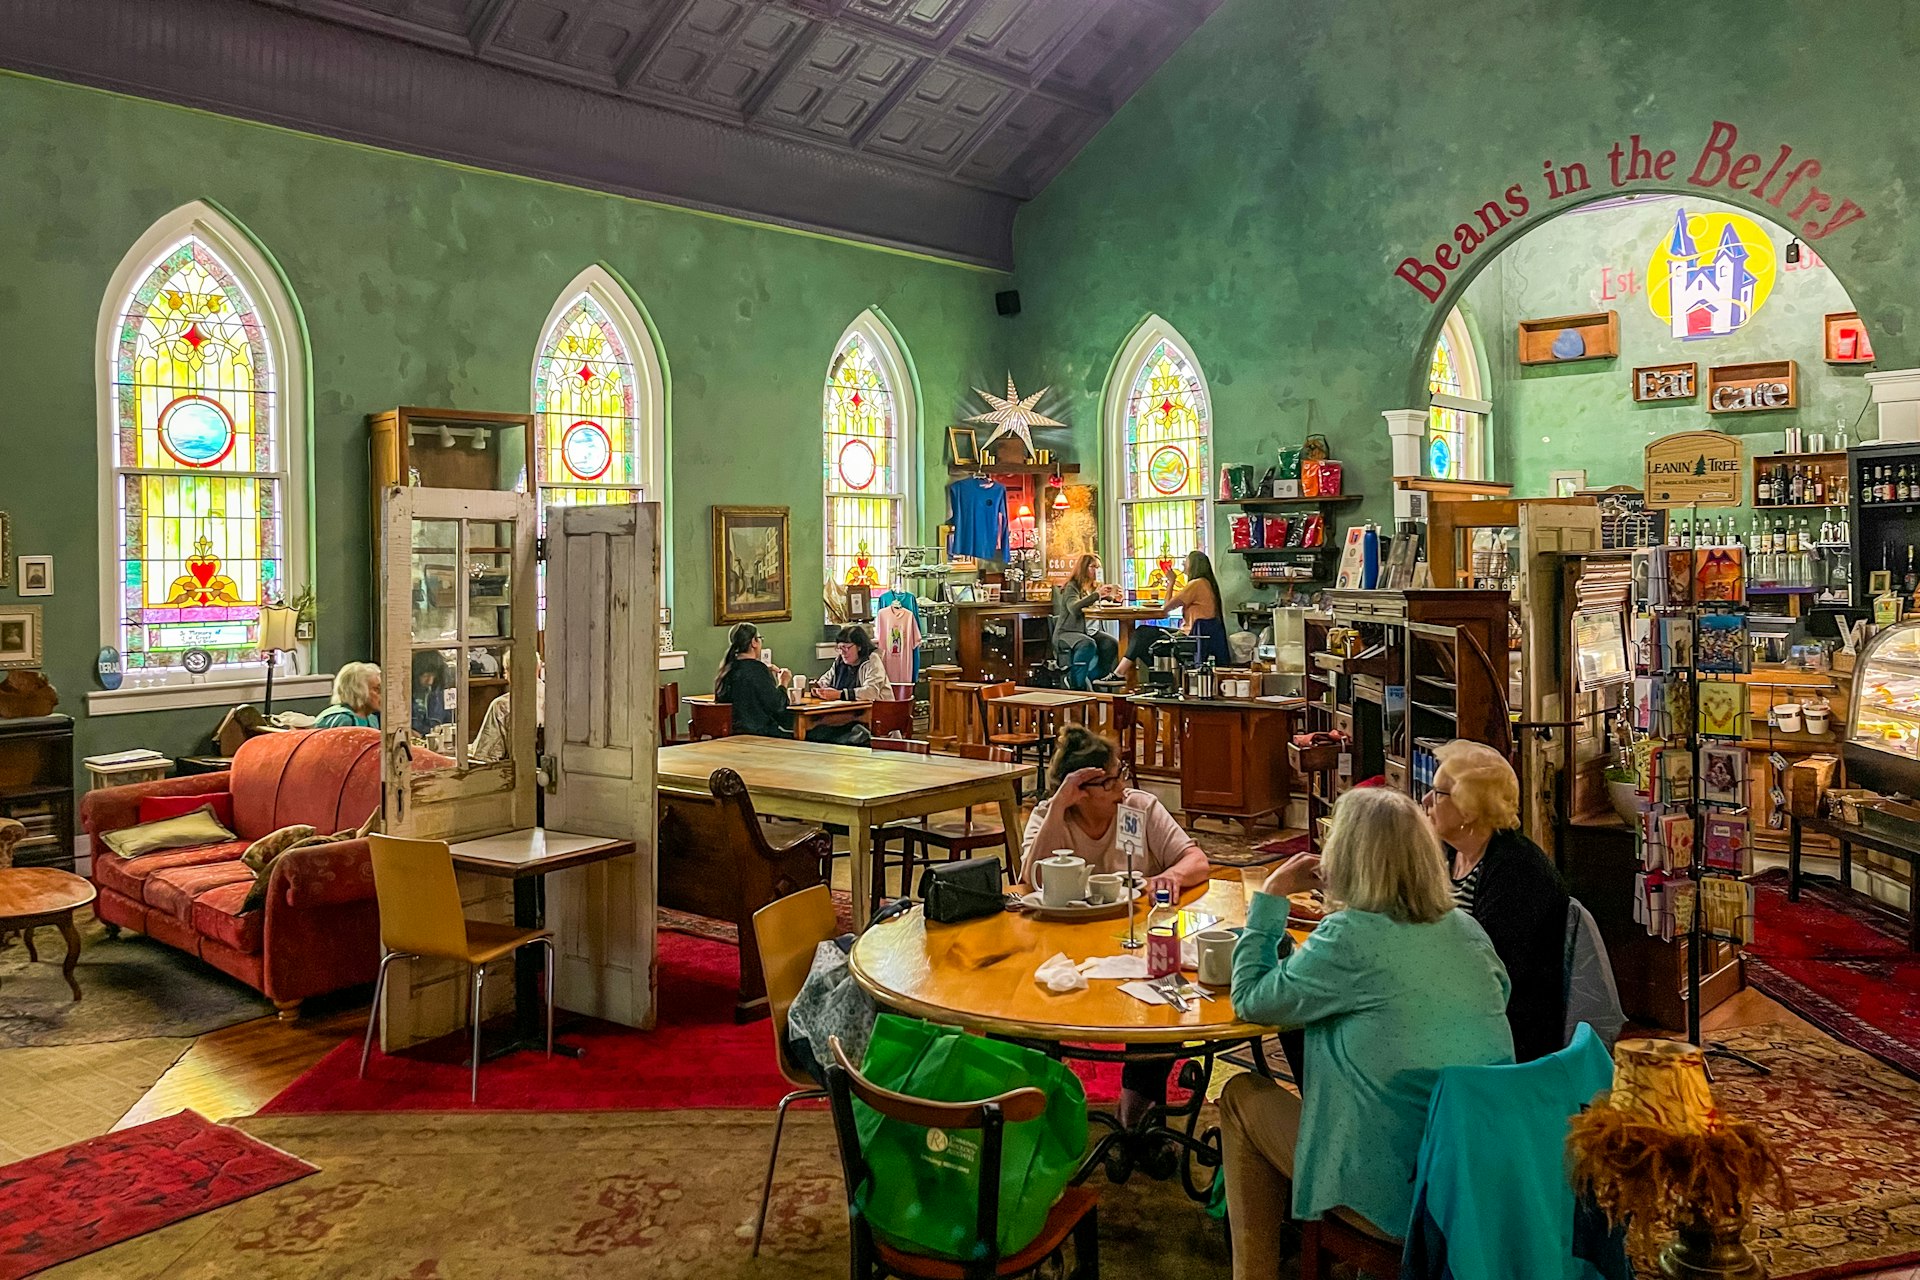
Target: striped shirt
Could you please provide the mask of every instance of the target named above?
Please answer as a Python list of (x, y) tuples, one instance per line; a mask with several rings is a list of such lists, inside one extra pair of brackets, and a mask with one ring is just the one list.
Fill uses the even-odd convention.
[(1474, 866), (1464, 877), (1450, 880), (1456, 907), (1467, 914), (1472, 915), (1476, 899), (1479, 876), (1484, 862), (1476, 862)]

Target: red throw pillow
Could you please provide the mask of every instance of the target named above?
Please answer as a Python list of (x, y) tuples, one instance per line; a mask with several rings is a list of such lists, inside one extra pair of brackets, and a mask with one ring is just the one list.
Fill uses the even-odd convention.
[(144, 824), (190, 813), (211, 803), (214, 816), (221, 825), (231, 830), (234, 826), (232, 797), (229, 791), (185, 795), (161, 795), (142, 797), (139, 803), (138, 822)]

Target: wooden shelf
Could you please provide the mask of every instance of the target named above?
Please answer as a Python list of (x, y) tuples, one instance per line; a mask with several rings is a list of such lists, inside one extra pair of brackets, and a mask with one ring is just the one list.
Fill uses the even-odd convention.
[(1363, 501), (1363, 495), (1352, 493), (1343, 493), (1338, 495), (1288, 498), (1268, 497), (1237, 499), (1216, 499), (1216, 505), (1249, 508), (1315, 506), (1326, 506)]
[(1081, 471), (1078, 463), (1060, 463), (1044, 465), (1024, 464), (988, 464), (966, 467), (949, 465), (949, 474), (956, 477), (980, 474), (991, 476), (1049, 476), (1057, 474), (1063, 476), (1076, 475)]
[(1394, 476), (1395, 489), (1432, 493), (1436, 500), (1461, 500), (1481, 498), (1504, 498), (1511, 494), (1513, 484), (1506, 482), (1433, 479), (1421, 476)]
[[(1857, 311), (1825, 314), (1823, 325), (1823, 349), (1825, 362), (1831, 365), (1846, 366), (1872, 364), (1875, 358), (1867, 331)], [(1856, 334), (1855, 355), (1844, 357), (1839, 354), (1841, 335), (1850, 330)]]
[[(1518, 358), (1521, 365), (1573, 364), (1588, 360), (1615, 358), (1619, 353), (1619, 324), (1617, 311), (1607, 311), (1520, 321), (1518, 325)], [(1555, 356), (1551, 349), (1559, 333), (1569, 329), (1576, 331), (1584, 341), (1584, 352), (1578, 356), (1564, 358)]]
[(1249, 556), (1278, 555), (1301, 555), (1322, 556), (1331, 553), (1334, 549), (1331, 544), (1324, 544), (1319, 547), (1295, 547), (1273, 548), (1252, 547), (1242, 548), (1228, 548), (1232, 553)]
[(1706, 411), (1711, 414), (1733, 414), (1780, 411), (1798, 408), (1797, 366), (1793, 360), (1779, 360), (1710, 367), (1707, 372), (1704, 389)]

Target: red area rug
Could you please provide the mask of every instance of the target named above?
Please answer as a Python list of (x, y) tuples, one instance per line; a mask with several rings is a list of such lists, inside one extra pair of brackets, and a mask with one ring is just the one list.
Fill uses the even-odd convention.
[[(260, 1114), (471, 1110), (515, 1111), (668, 1110), (687, 1108), (772, 1108), (791, 1088), (774, 1067), (771, 1022), (736, 1025), (731, 1016), (738, 985), (738, 949), (711, 937), (664, 931), (659, 934), (657, 1026), (649, 1033), (595, 1020), (563, 1021), (560, 1039), (585, 1049), (578, 1060), (521, 1051), (481, 1066), (478, 1105), (470, 1103), (465, 1036), (456, 1034), (391, 1056), (375, 1051), (366, 1080), (358, 1079), (359, 1038), (343, 1043), (269, 1102)], [(1092, 1098), (1110, 1100), (1118, 1095), (1118, 1067), (1078, 1065)]]
[(1756, 941), (1744, 950), (1746, 978), (1754, 987), (1845, 1042), (1920, 1080), (1920, 954), (1906, 949), (1903, 919), (1836, 888), (1804, 882), (1799, 903), (1787, 901), (1787, 872), (1772, 868), (1756, 877)]
[(45, 1153), (0, 1169), (0, 1280), (14, 1280), (318, 1172), (317, 1168), (233, 1128), (212, 1123), (190, 1110)]

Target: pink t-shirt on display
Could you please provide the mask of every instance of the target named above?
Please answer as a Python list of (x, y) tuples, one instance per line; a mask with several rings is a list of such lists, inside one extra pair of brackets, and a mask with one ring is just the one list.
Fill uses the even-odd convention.
[(890, 605), (878, 612), (875, 622), (875, 640), (890, 682), (897, 687), (911, 688), (914, 683), (914, 655), (922, 640), (916, 619), (911, 611), (900, 605)]
[[(1144, 790), (1128, 789), (1122, 802), (1123, 807), (1136, 807), (1144, 813), (1145, 850), (1136, 861), (1136, 870), (1150, 876), (1170, 868), (1196, 843), (1158, 799)], [(1089, 863), (1092, 872), (1121, 872), (1127, 870), (1127, 859), (1116, 843), (1120, 823), (1117, 815), (1104, 836), (1096, 838), (1078, 827), (1070, 817), (1065, 822), (1066, 846)], [(1052, 798), (1037, 805), (1024, 832), (1020, 880), (1031, 885), (1030, 866), (1035, 859), (1051, 856), (1054, 850), (1034, 848), (1053, 804)]]

